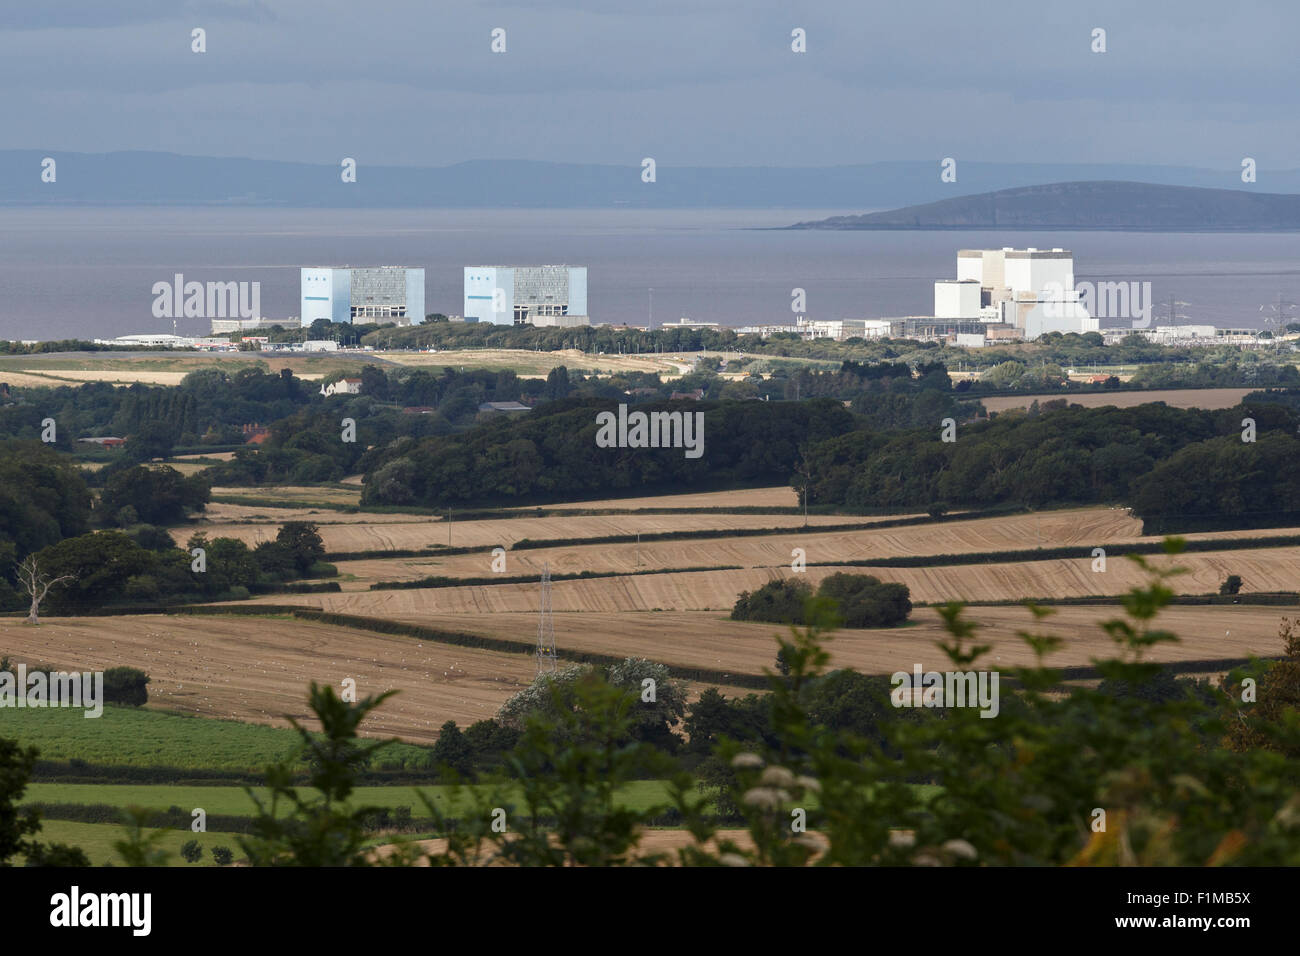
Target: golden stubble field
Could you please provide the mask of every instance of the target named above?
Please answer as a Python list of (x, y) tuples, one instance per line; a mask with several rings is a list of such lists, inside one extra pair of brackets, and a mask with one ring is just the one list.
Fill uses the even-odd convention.
[(503, 369), (515, 370), (521, 377), (544, 377), (554, 368), (562, 366), (576, 370), (610, 372), (659, 372), (665, 381), (691, 370), (692, 357), (683, 355), (637, 354), (591, 354), (576, 350), (564, 350), (549, 352), (507, 349), (466, 349), (431, 352), (384, 352), (382, 357), (395, 364), (414, 367), (439, 367)]
[(1175, 389), (1109, 393), (1063, 394), (1049, 394), (989, 397), (980, 400), (989, 412), (999, 412), (1014, 408), (1027, 409), (1036, 400), (1040, 404), (1063, 397), (1070, 404), (1078, 404), (1088, 408), (1108, 406), (1126, 408), (1149, 403), (1162, 402), (1174, 408), (1196, 408), (1210, 410), (1229, 408), (1238, 404), (1244, 396), (1258, 389), (1250, 388), (1207, 388), (1203, 389)]
[[(290, 716), (307, 726), (318, 727), (305, 704), (312, 680), (340, 689), (345, 678), (355, 679), (359, 697), (394, 689), (400, 691), (366, 720), (367, 736), (397, 736), (414, 743), (433, 743), (443, 722), (454, 719), (461, 727), (493, 717), (503, 702), (533, 681), (536, 671), (535, 655), (468, 648), (285, 618), (195, 615), (142, 615), (99, 618), (46, 618), (35, 628), (14, 619), (0, 619), (0, 641), (13, 661), (46, 664), (69, 670), (100, 670), (116, 666), (134, 666), (150, 675), (148, 707), (283, 727)], [(708, 685), (687, 683), (688, 699), (695, 699)], [(728, 697), (742, 692), (724, 685)], [(534, 620), (524, 640), (537, 632)]]
[[(522, 539), (542, 540), (700, 530), (725, 531), (758, 527), (802, 527), (804, 520), (801, 515), (764, 514), (760, 515), (708, 514), (649, 514), (631, 513), (624, 515), (564, 516), (456, 521), (453, 513), (450, 547), (476, 547), (509, 546)], [(308, 514), (306, 509), (253, 508), (251, 512), (268, 517), (266, 523), (241, 523), (202, 519), (192, 524), (172, 529), (173, 538), (182, 544), (194, 531), (203, 531), (210, 537), (235, 537), (252, 545), (275, 537), (279, 525), (288, 520), (315, 520), (320, 524), (320, 533), (328, 552), (346, 552), (429, 548), (449, 545), (446, 518), (432, 517)], [(882, 519), (828, 515), (809, 517), (810, 526), (859, 522), (865, 525)]]
[[(1090, 508), (873, 530), (875, 519), (817, 515), (805, 531), (802, 515), (684, 514), (612, 514), (452, 522), (453, 544), (484, 547), (528, 537), (537, 540), (690, 529), (718, 531), (708, 539), (611, 545), (565, 545), (507, 553), (507, 574), (609, 570), (618, 577), (555, 582), (552, 593), (559, 655), (584, 652), (650, 658), (677, 668), (706, 668), (724, 675), (757, 675), (774, 665), (776, 625), (731, 622), (726, 617), (739, 592), (790, 574), (791, 549), (802, 546), (811, 562), (1008, 550), (1068, 544), (1113, 548), (1141, 539), (1139, 522), (1122, 509)], [(363, 693), (394, 688), (402, 690), (370, 730), (428, 743), (448, 718), (464, 725), (493, 715), (505, 699), (533, 679), (534, 656), (467, 649), (297, 620), (196, 615), (53, 619), (36, 630), (11, 620), (0, 624), (8, 654), (82, 669), (130, 664), (151, 673), (154, 706), (273, 724), (305, 715), (305, 689), (312, 679), (335, 684), (352, 676)], [(532, 643), (536, 638), (539, 585), (528, 583), (369, 592), (368, 583), (435, 575), (483, 577), (490, 573), (490, 554), (340, 561), (343, 594), (265, 595), (250, 603), (292, 604)], [(906, 583), (918, 601), (1019, 599), (1023, 597), (1116, 594), (1144, 580), (1136, 567), (1112, 553), (1105, 574), (1093, 573), (1091, 558), (912, 569), (810, 568), (804, 577), (812, 584), (841, 569)], [(420, 548), (446, 542), (446, 521), (405, 515), (374, 515), (216, 504), (205, 521), (172, 532), (182, 544), (195, 529), (254, 542), (271, 538), (290, 517), (317, 520), (330, 551)], [(1280, 653), (1275, 632), (1283, 614), (1300, 615), (1300, 608), (1171, 607), (1159, 622), (1184, 638), (1152, 652), (1158, 660), (1218, 659)], [(834, 665), (873, 674), (946, 665), (935, 643), (943, 637), (936, 611), (919, 608), (908, 628), (840, 632), (831, 643)], [(1241, 574), (1247, 591), (1300, 589), (1300, 547), (1196, 553), (1178, 559), (1190, 572), (1173, 582), (1179, 591), (1215, 591), (1227, 573)], [(1120, 612), (1112, 606), (1059, 608), (1043, 628), (1067, 640), (1052, 664), (1083, 665), (1114, 650), (1098, 623)], [(987, 666), (1025, 665), (1032, 658), (1014, 632), (1032, 625), (1023, 607), (973, 607), (966, 613), (981, 625), (980, 640), (995, 645)], [(682, 507), (790, 503), (789, 488), (588, 502), (576, 507)], [(633, 569), (739, 564), (741, 570), (629, 575)], [(747, 538), (728, 534), (739, 528), (789, 526), (789, 533)], [(861, 520), (862, 531), (818, 531), (816, 525)], [(1293, 533), (1295, 529), (1188, 536), (1226, 538)], [(285, 500), (304, 498), (319, 489), (285, 489)]]
[(70, 669), (101, 669), (122, 665), (138, 667), (150, 675), (150, 706), (205, 716), (228, 718), (287, 727), (286, 715), (312, 724), (306, 704), (309, 682), (328, 683), (338, 690), (344, 678), (355, 679), (359, 696), (395, 689), (401, 691), (366, 721), (370, 735), (397, 735), (412, 742), (432, 742), (442, 722), (452, 718), (462, 726), (491, 717), (507, 698), (528, 684), (536, 673), (533, 656), (457, 647), (288, 619), (191, 615), (144, 615), (100, 618), (47, 618), (35, 629), (14, 619), (0, 620), (0, 630), (7, 653), (17, 660), (42, 662)]
[(648, 508), (692, 508), (797, 507), (801, 504), (798, 493), (789, 485), (739, 490), (618, 498), (579, 501), (555, 506), (567, 509), (601, 509), (632, 510)]
[[(1117, 594), (1139, 582), (1132, 564), (1118, 556), (1124, 545), (1154, 539), (1140, 536), (1140, 523), (1120, 511), (1096, 509), (873, 530), (826, 532), (792, 529), (791, 533), (750, 537), (724, 537), (624, 544), (560, 546), (507, 552), (504, 576), (539, 574), (547, 564), (553, 574), (591, 572), (623, 574), (643, 570), (725, 566), (789, 570), (794, 549), (802, 547), (809, 562), (841, 562), (948, 553), (993, 552), (1034, 548), (1038, 540), (1048, 545), (1101, 546), (1111, 552), (1105, 575), (1092, 572), (1092, 558), (923, 569), (855, 569), (910, 585), (917, 600), (998, 600), (1027, 596)], [(1180, 587), (1185, 591), (1214, 591), (1228, 573), (1248, 575), (1247, 590), (1289, 590), (1300, 586), (1300, 570), (1293, 550), (1283, 548), (1197, 553), (1182, 562), (1195, 572)], [(490, 553), (439, 556), (369, 558), (338, 562), (344, 591), (364, 591), (378, 581), (409, 581), (431, 576), (484, 578), (493, 572)], [(1274, 529), (1250, 532), (1216, 532), (1187, 536), (1191, 540), (1296, 534), (1298, 529)], [(638, 589), (646, 578), (628, 578), (628, 584)], [(745, 578), (747, 588), (759, 579)]]
[[(649, 658), (677, 668), (708, 668), (729, 675), (756, 675), (773, 668), (781, 625), (730, 621), (724, 612), (573, 613), (557, 611), (554, 615), (556, 643), (562, 657), (566, 651)], [(1210, 660), (1282, 653), (1276, 630), (1283, 616), (1300, 617), (1300, 607), (1174, 606), (1163, 612), (1158, 623), (1180, 637), (1179, 643), (1157, 645), (1149, 659), (1163, 661)], [(949, 669), (937, 642), (946, 638), (937, 610), (922, 607), (913, 613), (913, 623), (900, 629), (840, 630), (829, 643), (833, 667), (849, 667), (864, 673), (888, 674), (920, 664), (927, 669)], [(1117, 648), (1099, 624), (1123, 614), (1119, 606), (1059, 607), (1037, 630), (1061, 636), (1065, 643), (1047, 662), (1054, 666), (1089, 666), (1094, 659), (1113, 655)], [(994, 646), (983, 665), (1005, 667), (1031, 665), (1034, 656), (1016, 633), (1036, 628), (1026, 608), (1012, 607), (968, 607), (964, 616), (978, 624), (977, 641)], [(533, 611), (478, 615), (429, 613), (411, 621), (426, 626), (530, 641), (536, 633), (537, 613)]]
[[(875, 575), (880, 580), (907, 584), (913, 601), (933, 603), (949, 600), (980, 602), (1041, 598), (1119, 595), (1146, 582), (1145, 574), (1132, 562), (1118, 558), (1108, 559), (1105, 572), (1093, 572), (1091, 558), (917, 568), (878, 568), (855, 566), (810, 567), (799, 576), (815, 587), (825, 577), (838, 572)], [(740, 592), (754, 590), (771, 581), (795, 575), (786, 566), (604, 577), (555, 581), (552, 586), (552, 607), (557, 611), (588, 612), (730, 610)], [(426, 613), (490, 614), (521, 611), (538, 607), (538, 584), (530, 582), (387, 590), (360, 590), (365, 581), (347, 582), (349, 590), (336, 594), (271, 595), (256, 599), (262, 603), (286, 603), (312, 606), (335, 612), (406, 619)], [(1180, 556), (1176, 565), (1187, 570), (1169, 583), (1176, 593), (1213, 593), (1230, 573), (1240, 574), (1248, 591), (1290, 591), (1300, 589), (1300, 548), (1275, 548), (1197, 553)], [(340, 570), (351, 574), (354, 564), (345, 562)]]
[[(448, 718), (463, 726), (492, 716), (503, 702), (535, 676), (534, 656), (456, 647), (427, 641), (281, 618), (146, 615), (80, 619), (50, 618), (37, 629), (13, 620), (0, 621), (0, 637), (12, 658), (80, 670), (135, 665), (151, 675), (150, 707), (286, 727), (288, 715), (314, 726), (304, 705), (311, 680), (339, 687), (344, 678), (354, 678), (362, 695), (392, 689), (402, 691), (371, 719), (367, 733), (429, 743)], [(583, 614), (556, 612), (554, 628), (562, 662), (567, 651), (650, 658), (678, 668), (699, 667), (736, 675), (755, 675), (773, 667), (780, 626), (728, 621), (724, 614), (709, 612)], [(1282, 616), (1300, 614), (1300, 608), (1219, 607), (1170, 607), (1159, 621), (1182, 639), (1179, 643), (1158, 645), (1151, 658), (1164, 661), (1209, 660), (1281, 653), (1276, 631)], [(829, 643), (833, 665), (875, 674), (949, 668), (936, 643), (945, 636), (936, 611), (921, 608), (906, 628), (838, 632)], [(1048, 661), (1055, 666), (1085, 666), (1115, 650), (1099, 623), (1120, 613), (1113, 607), (1060, 607), (1038, 630), (1062, 636), (1065, 647)], [(980, 666), (996, 669), (1031, 664), (1033, 656), (1015, 632), (1034, 627), (1027, 612), (1019, 607), (975, 607), (966, 615), (980, 626), (978, 640), (993, 647)], [(423, 614), (419, 624), (528, 641), (537, 633), (535, 612), (481, 615)], [(724, 678), (718, 683), (729, 698), (747, 693)], [(708, 684), (689, 684), (692, 700)]]

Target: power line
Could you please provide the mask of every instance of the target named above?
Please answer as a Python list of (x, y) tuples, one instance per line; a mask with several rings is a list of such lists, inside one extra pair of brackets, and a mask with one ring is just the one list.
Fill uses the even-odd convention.
[(541, 587), (541, 594), (538, 630), (538, 641), (536, 650), (537, 664), (537, 674), (557, 671), (557, 660), (551, 601), (551, 581), (548, 562), (544, 566)]

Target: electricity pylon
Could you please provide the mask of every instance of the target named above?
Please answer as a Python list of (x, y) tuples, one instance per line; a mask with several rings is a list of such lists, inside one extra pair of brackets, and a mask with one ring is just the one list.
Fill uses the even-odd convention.
[(1266, 304), (1260, 307), (1260, 311), (1265, 314), (1262, 326), (1272, 334), (1276, 335), (1279, 329), (1284, 330), (1289, 321), (1293, 318), (1297, 307), (1296, 303), (1284, 300), (1279, 292), (1275, 303)]
[(537, 674), (557, 671), (557, 661), (551, 601), (551, 582), (548, 562), (544, 567), (541, 585), (541, 597), (536, 654), (537, 662)]
[(1163, 317), (1168, 326), (1174, 326), (1180, 324), (1180, 322), (1188, 319), (1187, 315), (1179, 311), (1179, 307), (1187, 307), (1189, 303), (1173, 299), (1172, 293), (1168, 300), (1162, 304), (1167, 311)]

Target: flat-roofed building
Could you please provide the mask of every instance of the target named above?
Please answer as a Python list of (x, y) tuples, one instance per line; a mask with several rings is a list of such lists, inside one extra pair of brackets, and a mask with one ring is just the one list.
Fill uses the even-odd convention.
[(579, 317), (589, 316), (587, 301), (587, 267), (563, 265), (517, 266), (464, 266), (464, 320), (468, 322), (486, 322), (499, 325), (517, 325), (538, 324), (534, 319), (572, 316)]
[(979, 281), (973, 278), (950, 280), (952, 279), (937, 280), (934, 285), (934, 314), (936, 318), (955, 319), (979, 319), (981, 310), (981, 286)]
[[(935, 284), (936, 317), (957, 319), (978, 318), (988, 322), (1013, 324), (1022, 330), (1027, 340), (1052, 331), (1080, 333), (1099, 330), (1099, 319), (1091, 315), (1075, 289), (1072, 252), (1059, 247), (1050, 249), (1004, 247), (998, 250), (958, 250), (956, 281), (942, 280)], [(974, 302), (970, 289), (977, 284), (980, 301)]]
[(310, 267), (301, 269), (301, 325), (305, 327), (320, 319), (338, 323), (417, 325), (424, 322), (424, 270), (397, 266), (371, 267)]

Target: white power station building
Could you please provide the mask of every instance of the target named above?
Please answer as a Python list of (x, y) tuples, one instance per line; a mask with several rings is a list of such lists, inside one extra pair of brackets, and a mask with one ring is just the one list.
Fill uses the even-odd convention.
[(499, 325), (589, 325), (587, 303), (587, 267), (565, 265), (542, 265), (538, 266), (468, 266), (464, 268), (464, 319), (468, 322), (486, 322)]
[(1020, 250), (1008, 247), (998, 250), (959, 250), (956, 279), (935, 281), (935, 317), (1005, 324), (1018, 328), (1026, 339), (1034, 339), (1049, 331), (1080, 333), (1099, 330), (1099, 319), (1090, 315), (1075, 289), (1072, 252), (1059, 248), (1044, 250), (1029, 248)]
[(320, 318), (339, 323), (395, 323), (399, 325), (421, 324), (425, 321), (424, 300), (424, 270), (395, 266), (373, 267), (314, 267), (301, 269), (301, 325), (307, 327)]

